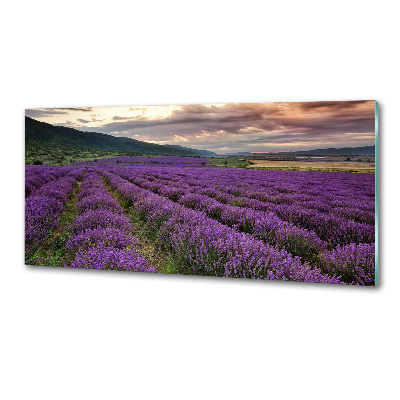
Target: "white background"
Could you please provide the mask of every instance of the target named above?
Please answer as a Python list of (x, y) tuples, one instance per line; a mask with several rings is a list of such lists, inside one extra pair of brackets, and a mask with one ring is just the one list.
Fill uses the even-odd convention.
[[(0, 303), (1, 310), (0, 397), (7, 399), (316, 399), (399, 399), (399, 328), (398, 195), (399, 107), (398, 14), (391, 1), (345, 1), (302, 1), (258, 2), (214, 1), (127, 1), (9, 2), (2, 6), (1, 21), (2, 59), (1, 63), (2, 205)], [(377, 288), (338, 287), (319, 284), (299, 284), (167, 276), (27, 267), (23, 265), (23, 157), (25, 108), (124, 105), (327, 100), (353, 100), (376, 99), (381, 103), (381, 285)]]

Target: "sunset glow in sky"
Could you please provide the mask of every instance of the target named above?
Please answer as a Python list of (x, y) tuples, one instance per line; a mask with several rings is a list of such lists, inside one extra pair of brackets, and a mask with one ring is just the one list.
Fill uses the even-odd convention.
[(171, 144), (194, 148), (214, 151), (218, 153), (243, 152), (259, 152), (309, 150), (318, 148), (372, 146), (375, 140), (375, 101), (327, 101), (329, 102), (223, 104), (209, 105), (180, 105), (152, 106), (55, 108), (27, 109), (26, 115), (40, 121), (55, 125), (69, 127), (88, 132), (98, 132), (120, 137), (125, 137), (158, 144)]

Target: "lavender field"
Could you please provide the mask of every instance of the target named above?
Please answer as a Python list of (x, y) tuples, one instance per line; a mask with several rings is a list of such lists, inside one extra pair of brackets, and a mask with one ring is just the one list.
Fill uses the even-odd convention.
[(25, 242), (25, 264), (65, 267), (183, 274), (355, 285), (375, 285), (375, 174), (255, 170), (211, 167), (207, 165), (208, 160), (203, 158), (170, 162), (165, 158), (158, 163), (141, 162), (138, 157), (126, 157), (118, 163), (106, 158), (101, 162), (83, 163), (67, 166), (26, 165)]

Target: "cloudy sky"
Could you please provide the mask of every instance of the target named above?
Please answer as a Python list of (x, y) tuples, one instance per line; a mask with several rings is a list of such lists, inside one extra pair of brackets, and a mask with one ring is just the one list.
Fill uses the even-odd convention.
[(99, 132), (119, 137), (126, 137), (159, 144), (172, 144), (224, 153), (244, 151), (249, 152), (264, 152), (306, 150), (331, 147), (352, 147), (373, 145), (375, 137), (375, 101), (332, 101), (330, 102), (221, 104), (205, 105), (189, 105), (108, 107), (46, 108), (26, 110), (26, 115), (40, 121), (56, 125), (69, 127), (88, 132)]

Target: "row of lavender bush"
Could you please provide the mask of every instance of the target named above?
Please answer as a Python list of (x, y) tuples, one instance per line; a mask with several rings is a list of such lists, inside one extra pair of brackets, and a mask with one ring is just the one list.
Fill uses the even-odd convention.
[(25, 168), (25, 197), (28, 197), (34, 192), (42, 186), (47, 183), (56, 180), (61, 177), (74, 170), (73, 168), (68, 166), (61, 167), (47, 166), (41, 166), (27, 165)]
[[(375, 273), (374, 217), (374, 189), (373, 176), (365, 174), (231, 170), (208, 167), (170, 167), (149, 165), (145, 167), (110, 166), (103, 165), (86, 174), (77, 203), (78, 217), (73, 226), (73, 235), (65, 248), (73, 267), (139, 270), (155, 272), (138, 253), (139, 246), (132, 234), (132, 224), (123, 214), (123, 210), (107, 190), (96, 170), (103, 173), (128, 202), (132, 204), (154, 234), (155, 239), (175, 255), (185, 273), (207, 274), (211, 275), (339, 283), (345, 283), (363, 285), (374, 285)], [(54, 230), (77, 181), (84, 173), (85, 168), (69, 167), (28, 166), (26, 170), (26, 256), (28, 260), (44, 242), (50, 232)], [(310, 263), (300, 261), (298, 254)]]
[(179, 189), (166, 185), (158, 184), (154, 185), (150, 180), (146, 182), (142, 179), (136, 179), (136, 174), (125, 171), (119, 173), (125, 178), (140, 186), (159, 194), (192, 209), (203, 212), (208, 216), (222, 223), (240, 231), (251, 234), (269, 244), (286, 250), (293, 255), (302, 257), (304, 260), (312, 262), (321, 251), (326, 248), (326, 244), (313, 232), (303, 229), (281, 220), (274, 213), (258, 211), (227, 205), (207, 196), (192, 193), (186, 189)]
[(323, 218), (319, 215), (310, 218), (311, 222), (320, 225), (318, 232), (325, 228), (325, 237), (336, 246), (332, 249), (327, 248), (327, 243), (320, 240), (314, 232), (299, 228), (281, 220), (274, 214), (236, 207), (217, 202), (214, 198), (201, 195), (188, 191), (185, 182), (185, 174), (174, 174), (171, 178), (178, 182), (180, 187), (168, 186), (161, 183), (138, 177), (134, 170), (120, 169), (115, 172), (138, 185), (196, 210), (201, 210), (211, 217), (236, 229), (251, 233), (273, 245), (283, 248), (294, 255), (298, 255), (330, 274), (341, 276), (341, 280), (347, 283), (363, 285), (373, 285), (375, 278), (375, 259), (374, 226), (368, 226), (350, 221), (344, 221), (334, 216), (335, 223), (331, 223), (332, 217)]
[[(231, 195), (253, 199), (275, 204), (295, 204), (299, 201), (305, 208), (315, 208), (321, 211), (329, 212), (333, 209), (347, 209), (352, 208), (356, 211), (360, 210), (374, 212), (374, 181), (372, 174), (329, 173), (307, 172), (270, 171), (263, 173), (259, 171), (233, 170), (222, 171), (214, 168), (200, 169), (195, 168), (185, 169), (175, 167), (174, 169), (160, 168), (156, 170), (143, 168), (137, 170), (138, 176), (151, 177), (156, 181), (161, 180), (167, 180), (174, 184), (184, 183), (195, 187), (214, 190), (216, 195), (222, 196)], [(321, 198), (325, 199), (323, 203), (316, 201)]]
[(69, 198), (73, 191), (78, 179), (83, 175), (85, 169), (79, 168), (70, 172), (66, 175), (60, 178), (44, 184), (33, 192), (25, 201), (25, 255), (27, 260), (31, 257), (36, 250), (42, 245), (47, 238), (49, 233), (57, 227), (61, 213), (64, 211)]
[[(285, 201), (281, 203), (266, 201), (265, 197), (270, 196), (270, 188), (258, 188), (257, 197), (262, 199), (264, 196), (264, 202), (247, 196), (251, 196), (251, 189), (247, 188), (247, 192), (238, 193), (241, 183), (239, 179), (234, 183), (226, 184), (224, 190), (216, 189), (200, 169), (196, 169), (196, 184), (187, 173), (176, 173), (171, 177), (170, 173), (165, 178), (157, 177), (153, 171), (147, 171), (142, 174), (130, 174), (135, 183), (156, 193), (161, 193), (165, 191), (169, 198), (176, 200), (190, 192), (205, 196), (211, 197), (222, 203), (259, 211), (272, 212), (282, 220), (313, 232), (321, 239), (333, 246), (340, 244), (361, 243), (369, 243), (375, 240), (374, 212), (359, 209), (361, 201), (366, 206), (371, 207), (370, 203), (374, 204), (374, 199), (369, 196), (363, 196), (359, 191), (355, 204), (350, 203), (348, 195), (342, 193), (335, 195), (330, 191), (324, 194), (324, 186), (320, 187), (318, 196), (314, 195), (294, 192), (285, 195)], [(297, 179), (293, 174), (285, 177), (289, 187), (293, 185), (288, 178)], [(340, 199), (342, 207), (336, 207), (332, 202), (338, 202)], [(363, 219), (368, 223), (356, 222)], [(235, 195), (228, 193), (236, 190)], [(348, 205), (342, 205), (346, 199)], [(291, 198), (292, 204), (287, 199)], [(125, 174), (130, 173), (126, 169)], [(167, 184), (168, 189), (164, 189)], [(307, 196), (307, 201), (303, 198)]]
[(119, 157), (115, 157), (99, 159), (98, 161), (103, 162), (107, 162), (136, 163), (162, 164), (209, 164), (209, 158), (193, 157), (171, 156), (145, 157), (137, 157), (121, 156)]
[(103, 175), (107, 178), (112, 187), (118, 190), (128, 204), (132, 205), (140, 217), (146, 221), (147, 226), (154, 234), (156, 239), (178, 259), (182, 267), (182, 272), (203, 275), (211, 275), (231, 277), (240, 277), (315, 282), (340, 283), (339, 278), (321, 273), (320, 269), (312, 269), (307, 262), (302, 263), (300, 257), (294, 257), (284, 250), (279, 250), (254, 238), (250, 234), (241, 233), (206, 216), (203, 212), (192, 210), (163, 197), (135, 185), (123, 178), (111, 172), (103, 171)]
[(85, 176), (78, 195), (76, 205), (78, 216), (73, 224), (73, 234), (65, 245), (68, 257), (72, 261), (65, 266), (73, 268), (108, 269), (147, 272), (156, 272), (138, 252), (140, 246), (138, 240), (132, 235), (132, 226), (128, 218), (124, 216), (122, 208), (108, 191), (100, 176), (94, 172), (88, 172)]

